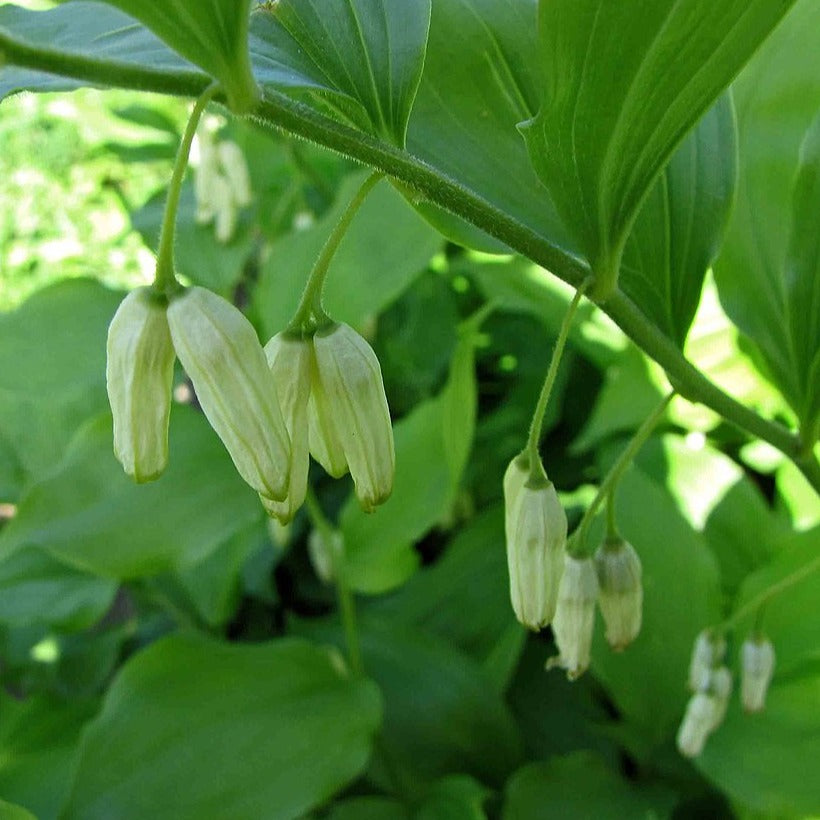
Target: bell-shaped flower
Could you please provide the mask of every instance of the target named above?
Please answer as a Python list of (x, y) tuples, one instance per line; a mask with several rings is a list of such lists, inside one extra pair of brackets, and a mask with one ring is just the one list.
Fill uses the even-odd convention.
[(533, 480), (515, 458), (508, 468), (504, 478), (506, 547), (512, 607), (519, 622), (533, 630), (538, 630), (550, 623), (554, 616), (563, 561), (563, 552), (566, 542), (567, 520), (554, 486), (546, 477)]
[(217, 148), (218, 157), (225, 175), (230, 185), (232, 196), (237, 205), (243, 207), (249, 205), (252, 200), (252, 194), (249, 170), (242, 151), (236, 143), (231, 140), (226, 140), (218, 143)]
[(131, 292), (121, 303), (110, 324), (108, 333), (106, 379), (108, 396), (113, 416), (114, 451), (124, 470), (139, 483), (156, 479), (166, 467), (168, 458), (168, 432), (173, 372), (174, 352), (166, 314), (166, 305), (146, 287)]
[(708, 680), (712, 668), (720, 664), (724, 657), (726, 649), (726, 642), (724, 638), (709, 629), (705, 629), (698, 634), (694, 644), (689, 669), (688, 684), (691, 691), (697, 691), (703, 687), (704, 680)]
[(222, 298), (200, 287), (192, 287), (172, 299), (166, 313), (175, 350), (192, 382), (200, 404), (211, 425), (223, 441), (240, 475), (261, 495), (270, 500), (283, 501), (288, 493), (291, 462), (290, 442), (274, 389), (273, 379), (264, 353), (253, 327), (239, 310)]
[(775, 660), (775, 652), (772, 644), (768, 639), (761, 637), (747, 638), (741, 646), (741, 698), (744, 709), (748, 712), (758, 712), (764, 708), (768, 688), (774, 672)]
[(599, 591), (595, 567), (591, 558), (576, 558), (568, 554), (565, 558), (564, 569), (559, 588), (557, 605), (552, 625), (553, 633), (560, 656), (549, 660), (547, 667), (559, 666), (565, 669), (570, 680), (574, 680), (586, 671), (589, 665), (595, 614), (595, 606)]
[(622, 650), (637, 637), (641, 627), (642, 617), (643, 592), (641, 580), (642, 570), (640, 559), (631, 544), (620, 538), (606, 540), (598, 549), (594, 559), (599, 585), (599, 604), (606, 627), (606, 638), (611, 647), (616, 650)]
[(725, 717), (733, 687), (731, 671), (725, 666), (720, 666), (713, 669), (705, 680), (702, 689), (712, 697), (713, 705), (713, 710), (711, 730), (716, 729), (723, 721)]
[(290, 437), (292, 456), (288, 495), (282, 502), (261, 497), (266, 511), (284, 524), (290, 522), (304, 501), (307, 488), (309, 462), (308, 437), (308, 402), (310, 394), (310, 378), (313, 354), (311, 341), (283, 332), (273, 337), (264, 348), (287, 431)]
[(713, 698), (705, 692), (696, 692), (688, 702), (683, 720), (679, 728), (676, 739), (678, 748), (682, 755), (689, 758), (696, 757), (701, 753), (712, 730), (714, 711), (714, 705)]
[(369, 344), (349, 326), (336, 323), (316, 331), (313, 340), (316, 368), (311, 384), (310, 431), (310, 448), (314, 455), (332, 475), (339, 473), (343, 458), (350, 471), (359, 503), (365, 511), (371, 511), (389, 497), (392, 491), (395, 466), (393, 432), (378, 359)]

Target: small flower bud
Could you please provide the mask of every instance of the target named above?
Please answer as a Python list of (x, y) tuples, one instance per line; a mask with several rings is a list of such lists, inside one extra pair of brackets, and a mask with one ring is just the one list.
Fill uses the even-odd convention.
[(326, 584), (332, 584), (336, 577), (336, 567), (344, 551), (344, 542), (342, 533), (336, 530), (329, 532), (323, 532), (317, 528), (309, 533), (307, 544), (310, 561), (319, 579)]
[(553, 633), (560, 655), (548, 661), (547, 668), (558, 666), (566, 669), (568, 678), (573, 680), (580, 676), (589, 666), (592, 637), (595, 613), (595, 603), (598, 596), (598, 583), (594, 565), (591, 558), (578, 559), (566, 554), (564, 564), (564, 569), (559, 588), (557, 605), (552, 625)]
[[(392, 491), (395, 466), (393, 432), (378, 359), (370, 346), (360, 335), (344, 324), (336, 324), (315, 333), (313, 341), (316, 365), (315, 378), (311, 384), (316, 435), (321, 441), (310, 440), (331, 463), (339, 457), (336, 448), (340, 447), (353, 479), (357, 497), (363, 509), (369, 512), (388, 499)], [(333, 432), (325, 439), (332, 426)]]
[(712, 697), (706, 693), (698, 692), (692, 696), (688, 702), (685, 714), (677, 735), (677, 745), (679, 750), (685, 757), (692, 758), (698, 756), (702, 751), (706, 741), (712, 729), (714, 706)]
[(229, 183), (233, 199), (237, 205), (244, 207), (251, 203), (252, 197), (250, 177), (245, 157), (237, 144), (230, 140), (219, 142), (217, 148), (218, 156), (226, 177)]
[(132, 291), (126, 296), (113, 317), (108, 331), (106, 381), (113, 418), (114, 451), (124, 470), (139, 483), (156, 479), (166, 467), (168, 458), (168, 431), (173, 373), (174, 353), (164, 304), (160, 304), (147, 288)]
[(766, 638), (758, 637), (745, 640), (741, 649), (741, 698), (744, 709), (748, 712), (757, 712), (763, 710), (769, 685), (773, 675), (775, 662), (775, 653), (772, 643)]
[(702, 688), (704, 680), (710, 673), (713, 667), (719, 664), (725, 655), (726, 645), (725, 639), (721, 636), (715, 635), (710, 629), (700, 632), (695, 641), (691, 658), (689, 672), (689, 687), (692, 692), (697, 691)]
[(506, 546), (512, 607), (519, 622), (533, 630), (538, 630), (550, 623), (554, 616), (563, 561), (563, 549), (566, 543), (567, 521), (553, 484), (547, 480), (540, 486), (527, 486), (528, 472), (521, 482), (520, 469), (513, 460), (505, 476)]
[(597, 551), (594, 560), (600, 589), (598, 602), (606, 625), (606, 638), (611, 647), (616, 650), (621, 650), (635, 639), (641, 629), (643, 593), (641, 581), (642, 569), (640, 559), (632, 546), (622, 539), (606, 540)]
[(284, 418), (285, 425), (291, 440), (292, 459), (288, 493), (284, 501), (274, 501), (262, 497), (263, 504), (268, 514), (275, 517), (283, 524), (290, 522), (305, 500), (309, 463), (308, 436), (308, 403), (310, 392), (310, 379), (312, 356), (312, 343), (280, 332), (270, 340), (264, 349), (273, 378), (274, 386)]
[(269, 499), (281, 501), (287, 496), (290, 471), (290, 442), (275, 393), (272, 377), (262, 348), (252, 326), (239, 310), (222, 298), (200, 287), (191, 287), (171, 301), (167, 313), (174, 348), (191, 380), (205, 415), (225, 445), (239, 473), (258, 493)]
[(724, 720), (732, 690), (732, 678), (730, 670), (725, 666), (721, 666), (712, 670), (706, 681), (704, 690), (711, 696), (713, 704), (713, 710), (711, 730), (717, 728)]
[(225, 244), (229, 242), (233, 236), (236, 229), (237, 219), (237, 207), (234, 201), (229, 184), (225, 177), (219, 174), (215, 174), (211, 182), (212, 190), (212, 204), (215, 215), (215, 237), (220, 243)]

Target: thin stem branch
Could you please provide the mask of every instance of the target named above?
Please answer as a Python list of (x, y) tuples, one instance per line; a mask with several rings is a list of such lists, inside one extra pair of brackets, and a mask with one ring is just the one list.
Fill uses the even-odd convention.
[[(419, 158), (321, 114), (289, 96), (269, 88), (251, 116), (265, 125), (312, 141), (372, 167), (412, 188), (418, 195), (467, 220), (576, 288), (591, 274), (588, 264), (484, 199), (480, 195)], [(776, 422), (764, 419), (729, 396), (686, 360), (677, 346), (648, 320), (641, 310), (622, 291), (616, 291), (600, 306), (639, 347), (664, 368), (678, 392), (687, 399), (704, 404), (741, 429), (775, 446), (796, 463), (816, 491), (820, 494), (820, 461), (811, 453), (807, 453), (799, 436)], [(121, 62), (67, 53), (21, 42), (0, 31), (0, 51), (7, 63), (69, 77), (88, 84), (196, 97), (211, 83), (206, 74), (190, 70), (159, 70)]]
[(310, 273), (299, 303), (289, 329), (294, 332), (298, 332), (309, 327), (315, 315), (322, 313), (321, 301), (322, 291), (330, 264), (353, 219), (370, 191), (382, 177), (381, 172), (372, 172), (363, 182), (344, 210), (339, 220), (328, 237)]
[(586, 280), (579, 287), (573, 297), (565, 313), (552, 354), (547, 374), (540, 392), (530, 426), (526, 449), (529, 455), (530, 473), (531, 478), (537, 480), (543, 470), (540, 466), (539, 445), (546, 410), (572, 323), (574, 317), (581, 299), (592, 280)]
[(801, 581), (820, 568), (820, 555), (755, 596), (731, 615), (718, 627), (718, 631), (727, 632), (751, 614), (760, 609), (775, 597)]
[(154, 287), (158, 292), (168, 294), (176, 285), (174, 257), (174, 239), (176, 219), (183, 179), (188, 165), (188, 159), (193, 139), (201, 117), (207, 105), (214, 97), (218, 89), (218, 84), (212, 84), (198, 98), (190, 116), (177, 152), (172, 176), (169, 186), (167, 199), (160, 232)]
[[(347, 580), (346, 555), (343, 543), (340, 553), (333, 552), (332, 556), (334, 581), (336, 586), (337, 599), (346, 642), (349, 666), (355, 676), (360, 677), (364, 675), (354, 596)], [(337, 532), (324, 513), (312, 487), (308, 485), (305, 501), (305, 505), (312, 523), (330, 543)]]
[(638, 429), (629, 443), (612, 466), (598, 489), (596, 495), (581, 520), (567, 547), (569, 553), (576, 556), (585, 555), (585, 543), (588, 530), (601, 505), (610, 495), (614, 490), (625, 469), (631, 464), (634, 458), (662, 417), (675, 393), (673, 389), (664, 398)]
[(617, 527), (615, 502), (616, 488), (614, 484), (609, 490), (606, 501), (607, 525), (607, 536), (608, 540), (613, 540), (617, 539), (619, 535)]

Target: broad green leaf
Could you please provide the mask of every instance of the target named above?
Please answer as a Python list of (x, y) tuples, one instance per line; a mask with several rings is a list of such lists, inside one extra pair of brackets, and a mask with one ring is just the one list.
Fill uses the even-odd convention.
[[(497, 788), (521, 761), (521, 747), (518, 728), (501, 696), (493, 691), (478, 664), (443, 640), (415, 628), (393, 624), (381, 617), (364, 616), (359, 621), (364, 668), (381, 689), (384, 699), (384, 721), (382, 736), (369, 771), (370, 779), (386, 790), (397, 789), (415, 798), (422, 798), (439, 778), (453, 774), (469, 774)], [(342, 631), (336, 624), (315, 621), (304, 623), (301, 628), (315, 639), (342, 645)]]
[(161, 812), (176, 819), (262, 817), (278, 820), (300, 817), (344, 786), (364, 769), (380, 717), (380, 697), (372, 682), (352, 679), (341, 672), (331, 653), (300, 640), (286, 639), (259, 645), (229, 645), (192, 636), (166, 638), (137, 654), (125, 665), (107, 693), (102, 711), (83, 734), (74, 782), (63, 816), (67, 819), (142, 818)]
[(685, 683), (692, 643), (700, 630), (719, 620), (720, 591), (716, 562), (702, 539), (682, 516), (662, 485), (657, 484), (638, 469), (631, 469), (620, 482), (617, 497), (617, 522), (623, 535), (634, 547), (642, 560), (644, 596), (642, 629), (634, 643), (623, 653), (613, 653), (604, 640), (602, 624), (598, 618), (593, 646), (592, 668), (595, 675), (607, 689), (624, 717), (645, 732), (651, 743), (660, 743), (671, 736), (682, 714), (687, 695)]
[(676, 151), (645, 199), (627, 240), (622, 261), (620, 279), (622, 290), (629, 295), (655, 325), (682, 347), (698, 306), (705, 274), (717, 254), (728, 221), (736, 180), (736, 129), (731, 99), (728, 93), (721, 96)]
[[(158, 38), (127, 15), (103, 3), (86, 0), (78, 0), (44, 11), (33, 11), (11, 4), (0, 6), (0, 26), (15, 37), (29, 44), (71, 54), (76, 54), (114, 61), (133, 66), (150, 66), (158, 70), (194, 70), (191, 65), (166, 47)], [(88, 84), (80, 81), (43, 72), (12, 66), (0, 67), (0, 99), (21, 90), (44, 91), (59, 91), (72, 90)]]
[(667, 2), (613, 3), (602, 0), (552, 0), (539, 4), (540, 63), (542, 71), (541, 103), (537, 115), (522, 127), (530, 155), (541, 180), (549, 190), (558, 210), (592, 265), (599, 295), (604, 296), (617, 280), (624, 243), (644, 197), (678, 145), (792, 5), (793, 0), (727, 0), (718, 4), (708, 0)]
[(199, 66), (218, 81), (225, 91), (230, 107), (238, 114), (248, 113), (258, 99), (258, 90), (252, 75), (248, 49), (248, 31), (251, 0), (165, 0), (161, 4), (151, 0), (105, 0), (140, 21), (179, 54)]
[(50, 475), (32, 485), (22, 498), (15, 518), (0, 532), (0, 552), (34, 544), (78, 569), (117, 579), (140, 577), (191, 564), (205, 557), (221, 543), (261, 515), (257, 500), (236, 472), (226, 452), (202, 415), (187, 407), (176, 406), (171, 415), (169, 467), (160, 479), (147, 485), (136, 485), (125, 475), (113, 455), (110, 415), (95, 419), (79, 432), (65, 458)]
[(400, 801), (386, 797), (368, 796), (362, 797), (351, 797), (335, 803), (331, 808), (326, 820), (414, 820), (411, 810)]
[(789, 327), (796, 374), (802, 389), (803, 404), (797, 410), (803, 426), (802, 432), (807, 445), (812, 446), (820, 436), (820, 232), (817, 227), (820, 210), (820, 115), (814, 121), (801, 147), (800, 164), (794, 188), (791, 232), (785, 266), (785, 288), (790, 321)]
[[(185, 184), (181, 194), (175, 232), (175, 262), (177, 272), (186, 277), (194, 284), (208, 288), (230, 299), (234, 290), (243, 273), (243, 268), (254, 247), (254, 238), (247, 222), (240, 219), (236, 232), (229, 242), (222, 243), (218, 241), (212, 224), (197, 224), (195, 217), (196, 206), (192, 184)], [(141, 208), (131, 215), (132, 225), (141, 235), (146, 243), (155, 253), (158, 247), (160, 228), (168, 195), (163, 191), (154, 196)]]
[(642, 818), (646, 820), (668, 816), (672, 806), (670, 801), (653, 797), (642, 791), (610, 768), (598, 755), (587, 751), (579, 751), (566, 756), (553, 758), (548, 761), (531, 763), (521, 769), (511, 778), (506, 787), (503, 820), (539, 820), (545, 817), (599, 817)]
[[(810, 420), (803, 415), (812, 401), (812, 384), (805, 381), (811, 369), (811, 347), (815, 356), (817, 339), (810, 339), (814, 314), (800, 288), (816, 288), (816, 272), (798, 278), (803, 284), (795, 289), (787, 283), (786, 268), (794, 202), (794, 180), (798, 169), (801, 144), (820, 107), (820, 55), (815, 47), (814, 33), (820, 26), (820, 6), (810, 0), (800, 0), (781, 26), (749, 64), (732, 87), (737, 111), (740, 162), (737, 199), (724, 244), (714, 267), (720, 298), (729, 316), (758, 346), (774, 381), (804, 424)], [(795, 358), (794, 333), (800, 333), (800, 359)]]
[[(420, 219), (387, 182), (381, 182), (371, 191), (342, 241), (329, 269), (324, 296), (326, 309), (334, 319), (359, 327), (385, 309), (423, 269), (442, 244), (441, 237)], [(313, 264), (329, 234), (365, 177), (355, 173), (342, 185), (335, 206), (309, 229), (288, 234), (272, 244), (254, 295), (254, 310), (263, 334), (268, 337), (283, 329), (291, 319)]]
[(820, 505), (818, 501), (817, 493), (797, 467), (791, 461), (784, 461), (777, 470), (776, 475), (777, 501), (778, 507), (782, 507), (796, 529), (801, 530), (812, 527), (820, 523)]
[[(499, 646), (504, 644), (510, 631), (522, 637), (524, 630), (517, 627), (510, 603), (506, 558), (503, 542), (503, 511), (497, 506), (475, 518), (452, 539), (444, 553), (433, 566), (421, 570), (393, 595), (373, 602), (367, 610), (398, 624), (416, 626), (447, 640), (485, 666), (488, 675), (505, 683), (510, 671), (509, 665), (499, 664), (499, 668), (488, 668), (488, 662), (493, 660)], [(514, 654), (512, 665), (518, 660)]]
[(0, 557), (0, 622), (10, 625), (45, 624), (68, 630), (77, 630), (90, 627), (103, 616), (112, 603), (117, 587), (113, 581), (94, 577), (65, 565), (40, 548), (28, 546)]
[(21, 484), (51, 468), (58, 461), (75, 431), (86, 419), (108, 407), (105, 386), (105, 350), (108, 324), (122, 296), (90, 280), (72, 280), (54, 284), (38, 292), (16, 310), (0, 316), (0, 439), (6, 442), (14, 455)]
[(444, 443), (444, 417), (441, 397), (424, 402), (394, 427), (396, 470), (393, 492), (388, 501), (372, 513), (364, 513), (352, 495), (341, 511), (340, 524), (347, 548), (349, 581), (357, 591), (370, 594), (384, 592), (401, 584), (415, 571), (419, 559), (412, 545), (445, 516), (451, 506), (460, 478), (453, 475), (447, 462)]
[(4, 798), (24, 806), (40, 820), (55, 820), (71, 782), (71, 772), (80, 731), (98, 707), (95, 701), (64, 702), (54, 698), (39, 696), (17, 701), (4, 692), (0, 696), (0, 793)]
[(4, 800), (0, 799), (0, 820), (37, 820), (36, 817), (23, 807), (9, 803)]
[(433, 5), (426, 61), (408, 132), (408, 150), (542, 235), (569, 249), (574, 247), (537, 178), (515, 125), (535, 113), (538, 103), (536, 63), (536, 0), (437, 0)]
[(432, 786), (423, 802), (415, 811), (414, 820), (486, 820), (487, 816), (482, 806), (493, 792), (471, 777), (455, 775), (443, 779)]
[[(736, 801), (768, 816), (810, 816), (820, 811), (820, 795), (815, 774), (817, 739), (820, 734), (820, 713), (816, 707), (820, 699), (820, 669), (817, 662), (820, 631), (816, 618), (810, 617), (820, 593), (820, 574), (814, 572), (771, 601), (764, 614), (763, 628), (775, 647), (776, 665), (764, 712), (751, 715), (744, 714), (737, 699), (733, 699), (726, 720), (710, 738), (695, 765), (714, 783)], [(776, 560), (748, 577), (738, 597), (738, 607), (763, 591), (816, 559), (819, 529), (788, 538), (778, 546)], [(755, 623), (751, 616), (737, 630), (735, 643), (737, 647)]]
[(431, 0), (279, 0), (272, 9), (258, 8), (253, 19), (253, 45), (260, 82), (276, 87), (309, 92), (321, 106), (328, 105), (337, 116), (400, 147), (404, 146), (408, 121), (422, 72), (430, 18)]

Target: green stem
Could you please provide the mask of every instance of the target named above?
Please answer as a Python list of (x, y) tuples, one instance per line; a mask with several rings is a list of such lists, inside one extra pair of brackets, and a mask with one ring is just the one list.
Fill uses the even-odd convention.
[(160, 232), (154, 287), (156, 291), (168, 295), (177, 287), (174, 259), (174, 239), (176, 219), (183, 179), (188, 165), (188, 159), (192, 142), (201, 117), (207, 105), (214, 97), (218, 89), (218, 84), (212, 84), (198, 97), (190, 116), (177, 152)]
[(540, 465), (539, 443), (541, 438), (544, 417), (574, 316), (580, 303), (581, 298), (592, 280), (585, 280), (577, 289), (565, 313), (552, 354), (547, 374), (540, 392), (530, 426), (526, 449), (529, 455), (530, 478), (537, 481), (542, 475), (544, 469)]
[(372, 172), (363, 182), (348, 204), (324, 245), (310, 273), (299, 303), (289, 327), (290, 332), (298, 333), (310, 328), (317, 316), (323, 318), (321, 302), (322, 291), (330, 264), (354, 217), (370, 191), (382, 177), (381, 172)]
[[(427, 162), (323, 115), (280, 92), (266, 88), (264, 98), (257, 106), (253, 115), (265, 125), (314, 142), (377, 169), (410, 187), (420, 196), (468, 221), (576, 288), (590, 275), (589, 267), (582, 259), (568, 252)], [(689, 363), (675, 344), (655, 327), (624, 292), (614, 291), (601, 307), (638, 346), (664, 368), (681, 396), (708, 406), (729, 422), (776, 447), (796, 463), (816, 491), (820, 494), (820, 463), (814, 454), (807, 453), (800, 437), (774, 421), (764, 419), (729, 396)], [(10, 64), (73, 78), (83, 83), (186, 96), (197, 96), (211, 83), (208, 75), (192, 70), (163, 71), (127, 63), (71, 54), (20, 42), (0, 30), (0, 52)]]
[[(354, 675), (360, 678), (364, 673), (357, 623), (355, 600), (347, 579), (346, 556), (344, 545), (341, 554), (333, 554), (333, 575), (336, 587), (337, 597), (346, 643), (349, 665)], [(312, 487), (308, 485), (305, 501), (306, 508), (313, 524), (329, 542), (336, 533), (335, 529), (325, 516)]]
[(613, 493), (622, 474), (632, 461), (662, 417), (676, 391), (672, 390), (664, 398), (642, 424), (626, 447), (612, 466), (598, 489), (595, 497), (586, 511), (567, 548), (570, 554), (579, 557), (586, 554), (585, 543), (588, 530), (602, 503)]
[(615, 486), (613, 485), (609, 490), (606, 501), (607, 523), (607, 539), (614, 541), (619, 538), (619, 533), (617, 528), (615, 504)]
[(820, 555), (811, 561), (758, 594), (737, 610), (718, 627), (718, 631), (727, 632), (751, 614), (764, 606), (772, 599), (794, 585), (798, 583), (820, 568)]

